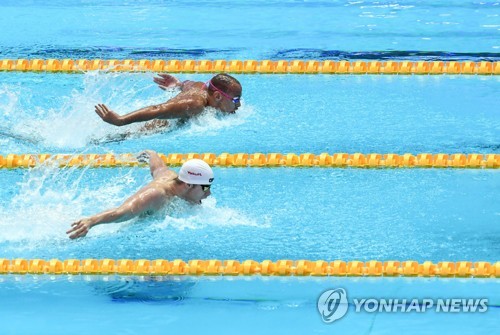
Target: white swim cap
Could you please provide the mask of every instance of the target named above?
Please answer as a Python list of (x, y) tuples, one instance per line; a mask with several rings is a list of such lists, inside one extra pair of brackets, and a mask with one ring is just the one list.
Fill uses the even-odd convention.
[(215, 177), (211, 168), (207, 163), (202, 160), (198, 159), (191, 159), (183, 164), (179, 172), (178, 178), (182, 181), (189, 184), (202, 185), (211, 185)]

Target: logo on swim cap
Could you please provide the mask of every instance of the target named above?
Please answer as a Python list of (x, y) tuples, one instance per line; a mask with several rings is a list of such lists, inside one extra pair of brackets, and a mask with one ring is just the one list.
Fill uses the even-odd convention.
[(191, 159), (183, 164), (179, 172), (178, 178), (182, 181), (189, 184), (202, 185), (207, 185), (211, 184), (214, 178), (213, 172), (211, 168), (207, 163), (202, 160), (198, 159)]

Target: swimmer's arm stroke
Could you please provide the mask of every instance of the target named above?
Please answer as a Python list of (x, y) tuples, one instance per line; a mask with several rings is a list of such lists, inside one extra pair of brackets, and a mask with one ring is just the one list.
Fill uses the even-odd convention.
[(169, 74), (163, 73), (158, 73), (158, 77), (154, 77), (153, 80), (158, 86), (159, 88), (163, 90), (179, 88), (182, 91), (189, 90), (195, 85), (199, 84), (203, 85), (203, 82), (196, 82), (189, 80), (181, 81), (177, 78)]
[(74, 239), (86, 236), (90, 229), (96, 225), (110, 223), (116, 223), (126, 221), (138, 216), (144, 213), (157, 211), (171, 197), (163, 190), (154, 185), (152, 182), (139, 190), (125, 201), (122, 205), (102, 212), (87, 218), (80, 219), (72, 224), (70, 229), (66, 232), (72, 240)]
[(189, 97), (191, 98), (173, 99), (165, 103), (146, 107), (124, 115), (120, 115), (113, 111), (103, 104), (99, 104), (95, 106), (95, 111), (103, 121), (116, 126), (124, 126), (132, 123), (148, 121), (155, 119), (173, 119), (190, 117), (198, 114), (202, 112), (205, 106), (205, 101), (203, 97), (195, 98)]
[[(115, 208), (111, 209), (105, 211), (87, 218), (82, 219), (73, 223), (67, 233), (71, 239), (83, 237), (87, 234), (90, 229), (96, 225), (108, 223), (121, 222), (129, 220), (146, 212), (155, 211), (159, 209), (166, 200), (171, 197), (163, 190), (155, 185), (153, 181), (128, 198), (123, 204)], [(146, 150), (138, 155), (137, 159), (142, 162), (149, 158), (149, 165), (151, 174), (154, 180), (167, 176), (172, 173), (163, 162), (161, 158), (155, 151), (150, 150)]]
[(145, 162), (148, 158), (149, 162), (150, 172), (154, 180), (155, 179), (166, 176), (171, 173), (170, 171), (161, 158), (155, 151), (149, 150), (145, 150), (138, 155), (137, 158), (139, 162)]

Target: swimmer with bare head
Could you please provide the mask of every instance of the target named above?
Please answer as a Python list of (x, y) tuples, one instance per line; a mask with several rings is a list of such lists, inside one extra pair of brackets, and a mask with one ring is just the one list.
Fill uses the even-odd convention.
[(213, 107), (225, 113), (235, 113), (237, 109), (241, 106), (240, 100), (242, 93), (242, 87), (238, 80), (227, 74), (222, 73), (215, 76), (207, 82), (181, 81), (172, 75), (166, 74), (161, 74), (153, 80), (163, 89), (178, 88), (182, 91), (177, 95), (164, 103), (143, 108), (124, 115), (120, 115), (113, 111), (103, 104), (99, 104), (95, 106), (95, 111), (102, 120), (110, 124), (117, 126), (122, 126), (137, 122), (156, 121), (146, 126), (148, 129), (169, 125), (165, 120), (172, 119), (186, 119), (198, 115), (204, 111), (205, 107)]

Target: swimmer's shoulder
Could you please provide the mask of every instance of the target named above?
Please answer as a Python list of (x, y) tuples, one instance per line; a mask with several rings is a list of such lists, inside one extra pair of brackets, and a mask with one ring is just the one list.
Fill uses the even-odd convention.
[(207, 106), (208, 102), (208, 93), (205, 88), (193, 87), (192, 89), (184, 90), (176, 96), (169, 100), (170, 103), (177, 103), (184, 102), (188, 100), (197, 105), (201, 107)]
[(206, 90), (206, 88), (205, 83), (201, 82), (193, 81), (189, 81), (189, 80), (184, 82), (182, 87), (182, 91), (199, 90), (207, 91)]
[(177, 173), (169, 169), (166, 169), (162, 171), (160, 176), (159, 176), (154, 180), (163, 186), (170, 186), (174, 181), (177, 177)]
[(150, 184), (150, 186), (158, 191), (162, 192), (164, 196), (168, 198), (173, 197), (173, 192), (172, 192), (175, 181), (174, 181), (177, 176), (175, 172), (170, 171), (173, 172), (170, 174), (166, 173), (159, 177), (154, 179)]

